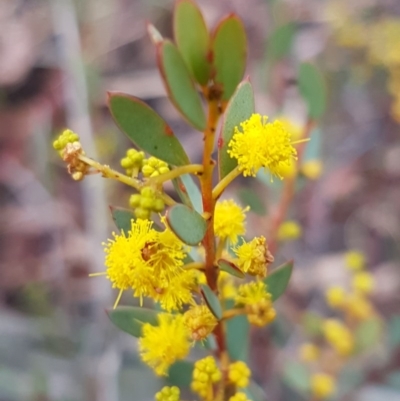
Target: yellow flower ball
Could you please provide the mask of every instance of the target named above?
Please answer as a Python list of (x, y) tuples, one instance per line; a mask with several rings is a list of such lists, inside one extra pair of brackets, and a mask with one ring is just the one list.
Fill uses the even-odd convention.
[(295, 240), (301, 237), (302, 233), (302, 228), (296, 221), (290, 220), (284, 222), (279, 226), (278, 231), (278, 239), (281, 241), (288, 241)]
[(346, 298), (346, 294), (345, 290), (341, 287), (340, 286), (336, 286), (328, 289), (326, 293), (326, 299), (329, 306), (333, 308), (340, 308), (345, 305)]
[(306, 343), (301, 346), (301, 347), (299, 351), (299, 355), (301, 360), (305, 362), (313, 362), (317, 360), (319, 358), (320, 352), (319, 348), (314, 344), (310, 343)]
[(311, 376), (311, 391), (315, 398), (322, 400), (327, 398), (331, 396), (335, 392), (336, 386), (336, 382), (334, 377), (330, 375), (323, 373), (318, 373)]
[(354, 275), (352, 284), (355, 291), (356, 291), (363, 294), (370, 294), (372, 291), (374, 287), (374, 281), (373, 277), (370, 273), (366, 272), (359, 272)]
[(346, 267), (352, 270), (356, 271), (361, 270), (365, 268), (366, 261), (365, 256), (362, 252), (355, 250), (351, 250), (347, 252), (346, 252), (344, 258), (345, 256), (345, 261)]

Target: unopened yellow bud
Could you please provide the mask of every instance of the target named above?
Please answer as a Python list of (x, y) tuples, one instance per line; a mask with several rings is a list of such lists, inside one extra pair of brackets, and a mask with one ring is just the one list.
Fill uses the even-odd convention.
[(217, 366), (215, 359), (211, 355), (196, 362), (194, 366), (192, 383), (191, 384), (191, 389), (202, 397), (206, 397), (213, 385), (221, 380), (222, 376), (221, 372)]
[(148, 220), (151, 214), (151, 211), (147, 209), (144, 209), (140, 207), (137, 207), (134, 211), (135, 216), (139, 219), (146, 220)]
[(300, 357), (301, 360), (305, 362), (313, 362), (317, 360), (319, 358), (320, 352), (319, 348), (314, 344), (310, 343), (306, 343), (301, 346), (301, 347), (299, 351)]
[(325, 399), (331, 396), (335, 392), (336, 384), (334, 377), (330, 375), (322, 373), (318, 373), (311, 376), (311, 391), (315, 398), (319, 400)]
[(352, 270), (356, 271), (364, 269), (365, 267), (366, 262), (364, 254), (359, 251), (353, 250), (346, 252), (345, 255), (345, 259), (346, 267)]
[(300, 225), (296, 222), (291, 220), (290, 221), (286, 221), (281, 224), (278, 229), (278, 239), (281, 241), (286, 241), (295, 240), (299, 238), (302, 234), (302, 230)]
[(345, 305), (345, 308), (351, 316), (358, 320), (365, 320), (369, 318), (373, 315), (373, 308), (370, 302), (360, 293), (354, 293), (347, 297)]
[(328, 289), (326, 293), (326, 300), (329, 306), (333, 308), (340, 308), (345, 304), (346, 298), (346, 294), (343, 288), (338, 286), (336, 286)]
[(157, 213), (159, 213), (163, 211), (165, 206), (165, 204), (163, 200), (159, 198), (158, 198), (154, 200), (153, 211)]
[(246, 363), (241, 361), (237, 361), (237, 362), (232, 363), (229, 365), (228, 376), (230, 382), (234, 384), (238, 387), (244, 388), (248, 386), (250, 377), (251, 376), (251, 372)]
[(246, 394), (243, 392), (237, 392), (235, 395), (229, 398), (229, 401), (250, 401)]
[(319, 160), (312, 160), (305, 162), (301, 167), (301, 171), (304, 176), (311, 180), (315, 180), (319, 178), (320, 177), (322, 173), (323, 165), (321, 161)]
[(160, 391), (156, 393), (155, 398), (156, 401), (179, 401), (180, 397), (180, 392), (179, 388), (175, 386), (171, 387), (165, 386)]
[(354, 275), (353, 279), (353, 283), (352, 283), (354, 290), (363, 294), (370, 294), (372, 291), (374, 287), (374, 281), (373, 277), (370, 273), (366, 272), (359, 272)]
[(354, 341), (353, 336), (349, 329), (342, 323), (338, 320), (334, 319), (327, 319), (323, 325), (323, 329), (324, 335), (327, 341), (340, 355), (344, 356), (348, 356), (353, 351), (354, 347)]

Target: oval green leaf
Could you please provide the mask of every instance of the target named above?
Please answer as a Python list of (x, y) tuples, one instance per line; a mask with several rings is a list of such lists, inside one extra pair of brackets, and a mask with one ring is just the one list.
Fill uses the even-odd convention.
[(301, 63), (298, 76), (299, 88), (301, 94), (308, 106), (308, 111), (310, 119), (317, 119), (321, 117), (325, 111), (326, 107), (326, 86), (322, 75), (317, 67), (309, 63)]
[(255, 110), (254, 95), (253, 89), (251, 83), (247, 80), (240, 83), (230, 100), (225, 111), (219, 138), (218, 143), (219, 175), (221, 180), (223, 178), (237, 166), (236, 159), (230, 157), (228, 153), (228, 145), (234, 133), (235, 127), (241, 125), (239, 124), (251, 117)]
[(289, 261), (276, 269), (262, 281), (268, 286), (268, 291), (271, 295), (273, 302), (277, 300), (285, 291), (287, 287), (292, 273), (293, 267), (293, 261)]
[(356, 353), (367, 351), (376, 346), (381, 338), (382, 334), (382, 321), (378, 318), (375, 317), (368, 320), (361, 322), (358, 326), (355, 331), (355, 343)]
[(210, 37), (202, 13), (194, 1), (190, 0), (178, 0), (176, 4), (174, 15), (174, 34), (177, 45), (187, 66), (198, 83), (205, 86), (210, 78), (211, 66), (208, 60), (208, 56), (210, 51)]
[(110, 210), (114, 221), (116, 226), (120, 232), (124, 232), (126, 235), (131, 229), (131, 221), (135, 219), (135, 217), (133, 211), (128, 209), (111, 206), (110, 205)]
[(172, 165), (179, 166), (189, 164), (189, 159), (179, 141), (174, 135), (172, 130), (168, 125), (157, 113), (141, 100), (133, 96), (121, 93), (109, 93), (108, 103), (110, 111), (114, 120), (119, 127), (132, 141), (136, 146), (148, 153)]
[(294, 37), (295, 33), (295, 25), (292, 23), (280, 26), (273, 31), (270, 36), (268, 40), (267, 55), (267, 62), (275, 62), (279, 60), (288, 55), (292, 47)]
[(157, 315), (159, 312), (153, 310), (140, 307), (127, 307), (123, 306), (116, 309), (107, 310), (107, 314), (113, 324), (123, 331), (137, 338), (141, 337), (142, 331), (142, 326), (145, 322), (155, 326), (158, 324)]
[(167, 223), (170, 228), (177, 236), (180, 240), (186, 244), (194, 246), (198, 245), (203, 239), (205, 235), (207, 227), (207, 223), (199, 213), (185, 205), (179, 204), (169, 208), (166, 214)]
[(210, 310), (217, 319), (220, 320), (222, 319), (222, 308), (219, 300), (217, 296), (211, 289), (208, 285), (204, 284), (203, 283), (200, 287), (202, 295), (206, 303)]
[(229, 274), (239, 278), (244, 278), (245, 274), (233, 263), (227, 260), (223, 259), (219, 259), (217, 263), (219, 267), (221, 270), (226, 272)]
[(160, 71), (170, 99), (177, 109), (193, 127), (201, 131), (205, 130), (206, 124), (206, 118), (200, 95), (197, 90), (191, 77), (190, 72), (182, 56), (177, 48), (172, 42), (165, 40), (157, 45), (157, 57)]
[(194, 362), (182, 360), (176, 362), (169, 368), (168, 375), (166, 379), (168, 385), (173, 386), (177, 386), (181, 388), (184, 387), (190, 387), (192, 380), (193, 373), (194, 367)]
[(199, 213), (203, 212), (202, 200), (202, 196), (200, 190), (194, 181), (191, 175), (185, 174), (177, 178), (172, 181), (175, 189), (177, 192), (182, 202), (195, 210)]
[(212, 45), (213, 63), (215, 76), (214, 81), (221, 87), (222, 93), (222, 99), (226, 101), (229, 100), (243, 76), (246, 68), (247, 48), (247, 42), (246, 33), (242, 21), (235, 14), (231, 14), (220, 21), (213, 34)]
[[(229, 355), (232, 360), (239, 360), (247, 362), (249, 357), (249, 341), (250, 325), (246, 315), (240, 315), (226, 321), (226, 335), (227, 347)], [(226, 309), (228, 310), (234, 307), (234, 303), (231, 299), (226, 304)]]

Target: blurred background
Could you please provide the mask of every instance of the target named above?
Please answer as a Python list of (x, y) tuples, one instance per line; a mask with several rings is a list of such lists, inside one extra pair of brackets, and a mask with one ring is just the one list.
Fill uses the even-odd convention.
[[(184, 123), (168, 100), (157, 70), (154, 49), (146, 33), (145, 22), (150, 20), (165, 37), (172, 37), (173, 0), (0, 0), (0, 401), (107, 401), (150, 400), (161, 385), (137, 358), (135, 340), (112, 326), (103, 310), (113, 304), (116, 295), (103, 278), (87, 278), (90, 272), (104, 271), (102, 244), (114, 229), (107, 205), (128, 206), (129, 190), (94, 175), (79, 183), (73, 182), (55, 151), (51, 148), (52, 138), (66, 126), (79, 133), (88, 156), (117, 167), (129, 144), (111, 120), (106, 104), (106, 91), (121, 91), (143, 98), (169, 122), (194, 162), (199, 161), (201, 136)], [(294, 276), (287, 294), (277, 303), (279, 318), (272, 326), (252, 332), (250, 360), (255, 380), (271, 400), (306, 400), (301, 391), (303, 370), (297, 362), (297, 349), (307, 338), (303, 315), (331, 315), (324, 301), (325, 290), (333, 283), (345, 285), (349, 279), (343, 254), (354, 249), (362, 253), (376, 282), (371, 301), (386, 323), (373, 351), (352, 363), (344, 374), (336, 400), (400, 400), (400, 267), (399, 262), (400, 214), (400, 2), (396, 0), (359, 0), (355, 2), (332, 0), (198, 0), (210, 29), (227, 13), (236, 12), (245, 23), (249, 43), (248, 70), (255, 90), (257, 112), (273, 117), (282, 116), (294, 126), (304, 126), (306, 111), (295, 80), (298, 63), (309, 61), (317, 66), (325, 82), (329, 102), (324, 116), (312, 132), (312, 144), (306, 149), (305, 160), (312, 162), (297, 192), (288, 217), (302, 224), (301, 238), (283, 244), (275, 254), (277, 262), (295, 258)], [(242, 201), (251, 199), (253, 209), (249, 214), (248, 232), (262, 234), (268, 225), (268, 217), (278, 201), (281, 185), (262, 175), (254, 180), (236, 183)], [(125, 295), (121, 304), (132, 304), (132, 297)]]

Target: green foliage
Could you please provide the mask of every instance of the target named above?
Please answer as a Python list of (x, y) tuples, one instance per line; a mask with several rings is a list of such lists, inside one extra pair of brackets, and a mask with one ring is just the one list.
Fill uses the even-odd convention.
[(168, 374), (167, 381), (168, 385), (172, 386), (185, 387), (190, 387), (191, 382), (194, 368), (194, 363), (190, 361), (176, 361), (170, 368)]
[(303, 314), (302, 321), (303, 328), (306, 334), (307, 335), (311, 337), (317, 336), (321, 334), (322, 334), (322, 330), (323, 318), (319, 315), (313, 312), (309, 311)]
[(293, 268), (293, 261), (288, 261), (290, 262), (285, 263), (277, 268), (269, 275), (264, 279), (264, 283), (268, 286), (268, 292), (271, 293), (272, 300), (275, 301), (284, 293), (289, 283)]
[(393, 350), (400, 346), (400, 315), (396, 315), (398, 316), (393, 316), (390, 320), (388, 326), (388, 333), (389, 347)]
[(355, 341), (356, 353), (359, 353), (370, 350), (372, 348), (377, 345), (382, 335), (382, 323), (380, 319), (374, 317), (370, 319), (362, 322), (358, 326), (355, 332)]
[(301, 392), (308, 392), (310, 385), (310, 374), (306, 366), (300, 363), (296, 362), (287, 362), (284, 367), (283, 374), (283, 379), (288, 385), (297, 390)]
[(267, 49), (267, 62), (274, 62), (278, 61), (288, 55), (291, 50), (296, 31), (294, 23), (288, 23), (277, 28), (272, 32), (268, 40)]
[(233, 276), (240, 278), (244, 278), (244, 273), (233, 263), (229, 261), (224, 259), (220, 259), (219, 261), (218, 259), (218, 265), (221, 271), (224, 271), (228, 273)]
[(202, 198), (201, 193), (198, 187), (195, 183), (191, 175), (185, 174), (173, 180), (173, 185), (183, 203), (188, 206), (195, 210), (199, 213), (203, 212)]
[(110, 210), (114, 221), (116, 226), (120, 232), (124, 231), (127, 235), (131, 228), (131, 223), (132, 219), (135, 219), (135, 217), (132, 210), (127, 209), (118, 207), (110, 206)]
[(232, 14), (220, 21), (214, 32), (212, 42), (213, 58), (213, 62), (215, 70), (215, 82), (221, 86), (222, 92), (222, 99), (228, 101), (234, 92), (237, 86), (241, 80), (245, 71), (247, 54), (247, 42), (246, 33), (242, 22), (236, 15)]
[(177, 48), (172, 42), (165, 40), (157, 45), (157, 57), (160, 71), (169, 96), (174, 105), (187, 121), (195, 128), (202, 131), (206, 128), (206, 119), (205, 114), (200, 96), (191, 77), (190, 72), (182, 56)]
[(199, 84), (206, 85), (210, 77), (211, 67), (208, 58), (210, 50), (210, 37), (204, 19), (200, 10), (195, 2), (191, 0), (179, 0), (176, 4), (174, 15), (174, 36), (183, 58), (192, 74)]
[(113, 118), (119, 127), (132, 141), (136, 146), (153, 156), (172, 165), (179, 166), (189, 164), (189, 160), (182, 146), (179, 141), (174, 135), (172, 130), (168, 125), (157, 113), (141, 100), (135, 97), (126, 94), (118, 93), (109, 93), (109, 108)]
[(113, 324), (123, 331), (133, 336), (138, 338), (141, 336), (142, 326), (145, 323), (149, 323), (152, 325), (157, 325), (157, 317), (158, 311), (141, 307), (132, 307), (122, 306), (115, 309), (111, 309), (107, 310), (108, 317), (109, 317)]
[(326, 108), (326, 86), (321, 73), (317, 67), (308, 63), (302, 63), (300, 66), (298, 75), (299, 89), (308, 106), (309, 117), (312, 119), (317, 119), (321, 118)]
[(219, 173), (220, 179), (223, 178), (237, 166), (236, 159), (231, 158), (227, 152), (228, 150), (228, 145), (233, 136), (235, 127), (250, 117), (255, 112), (254, 95), (252, 85), (248, 80), (244, 80), (238, 87), (228, 103), (227, 107), (224, 114), (218, 145)]
[(207, 223), (199, 213), (185, 205), (179, 204), (169, 208), (166, 214), (168, 225), (181, 241), (189, 245), (198, 245), (204, 237), (207, 227)]
[(243, 205), (251, 207), (250, 208), (251, 212), (255, 213), (262, 216), (266, 214), (266, 209), (265, 205), (263, 201), (254, 190), (247, 188), (244, 188), (240, 189), (238, 194), (241, 202)]
[(208, 285), (204, 284), (200, 285), (202, 295), (206, 303), (210, 310), (218, 320), (222, 320), (222, 307), (219, 300), (218, 296), (214, 293)]
[[(246, 316), (244, 315), (239, 315), (226, 321), (226, 339), (228, 354), (232, 360), (240, 360), (245, 362), (248, 361), (249, 353), (249, 343), (250, 325)], [(229, 309), (234, 307), (234, 300), (229, 300), (226, 304), (226, 309), (230, 310)]]

